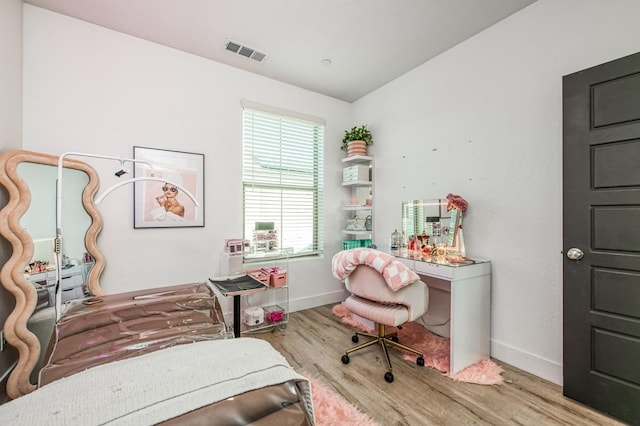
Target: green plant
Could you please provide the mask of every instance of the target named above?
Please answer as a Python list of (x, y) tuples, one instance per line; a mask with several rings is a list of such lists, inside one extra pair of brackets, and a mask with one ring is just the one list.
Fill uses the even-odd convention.
[(354, 127), (349, 130), (345, 130), (345, 134), (342, 141), (341, 149), (346, 151), (348, 146), (348, 142), (356, 140), (364, 140), (367, 146), (373, 144), (372, 135), (370, 131), (367, 127), (367, 125), (364, 125), (360, 127)]

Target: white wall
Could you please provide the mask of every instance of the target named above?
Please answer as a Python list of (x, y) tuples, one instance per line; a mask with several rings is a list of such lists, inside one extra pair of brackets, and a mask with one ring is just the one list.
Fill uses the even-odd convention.
[(0, 3), (0, 77), (0, 124), (0, 151), (20, 148), (21, 144), (22, 118), (22, 0), (5, 0)]
[[(493, 261), (492, 304), (492, 356), (560, 384), (562, 377), (562, 239), (561, 76), (640, 50), (640, 3), (634, 0), (538, 0), (538, 2), (351, 105), (30, 6), (25, 6), (24, 148), (56, 154), (73, 149), (128, 157), (134, 145), (199, 152), (206, 155), (206, 227), (190, 229), (132, 230), (132, 190), (111, 194), (101, 209), (106, 221), (100, 244), (109, 259), (103, 282), (108, 291), (201, 280), (217, 270), (218, 253), (224, 238), (237, 237), (241, 231), (240, 159), (241, 151), (241, 120), (239, 101), (243, 98), (326, 118), (326, 255), (324, 260), (298, 262), (292, 265), (292, 306), (294, 310), (338, 300), (342, 285), (330, 277), (329, 256), (339, 248), (341, 204), (339, 143), (344, 129), (367, 122), (376, 136), (371, 152), (376, 156), (376, 233), (381, 244), (400, 223), (400, 204), (403, 199), (441, 197), (452, 191), (465, 197), (471, 205), (465, 219), (465, 236), (469, 254)], [(112, 184), (112, 166), (91, 161), (104, 178), (103, 187)]]
[(492, 356), (557, 383), (562, 380), (562, 76), (573, 72), (640, 51), (640, 2), (633, 0), (602, 1), (598, 0), (540, 0), (527, 8), (421, 66), (355, 103), (356, 122), (368, 123), (377, 138), (371, 149), (376, 156), (377, 179), (376, 196), (376, 219), (377, 235), (387, 236), (400, 226), (400, 204), (403, 199), (444, 197), (450, 192), (462, 195), (471, 205), (464, 219), (465, 240), (468, 255), (492, 260)]
[[(5, 0), (0, 2), (0, 151), (20, 148), (22, 141), (22, 0)], [(14, 307), (13, 297), (0, 285), (0, 324), (2, 325)], [(6, 350), (0, 354), (0, 382), (4, 381), (4, 374), (17, 358), (17, 352), (13, 350)], [(0, 237), (0, 267), (9, 259), (11, 252), (11, 245), (5, 240)], [(6, 190), (0, 188), (0, 209), (4, 206), (8, 200)], [(0, 389), (5, 384), (1, 383)]]
[[(31, 6), (24, 5), (24, 148), (58, 155), (69, 150), (132, 157), (133, 145), (205, 154), (205, 228), (133, 229), (132, 188), (126, 187), (112, 194), (99, 206), (104, 218), (104, 228), (98, 242), (108, 260), (101, 284), (109, 293), (184, 282), (203, 281), (219, 272), (219, 255), (225, 238), (238, 238), (242, 232), (242, 189), (241, 185), (242, 121), (240, 101), (244, 99), (326, 118), (326, 230), (326, 254), (324, 259), (293, 262), (289, 267), (291, 311), (344, 299), (343, 286), (331, 276), (330, 259), (339, 247), (339, 224), (333, 212), (339, 209), (340, 145), (343, 129), (352, 125), (350, 104), (287, 85), (211, 61)], [(99, 171), (104, 189), (117, 181), (113, 174), (119, 164), (102, 160), (85, 159)]]

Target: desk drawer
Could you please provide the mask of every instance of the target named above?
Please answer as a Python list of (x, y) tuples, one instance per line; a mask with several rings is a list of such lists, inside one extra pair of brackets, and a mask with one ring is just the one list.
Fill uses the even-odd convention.
[(439, 264), (416, 261), (415, 264), (415, 272), (419, 274), (429, 276), (451, 280), (454, 275), (454, 268), (448, 265), (443, 265)]
[(84, 297), (84, 295), (81, 287), (72, 287), (74, 288), (70, 288), (64, 289), (62, 291), (61, 298), (63, 303), (67, 301), (82, 298)]
[(84, 281), (82, 275), (80, 274), (74, 274), (76, 275), (64, 276), (63, 274), (62, 281), (62, 289), (65, 290), (78, 287), (82, 285)]

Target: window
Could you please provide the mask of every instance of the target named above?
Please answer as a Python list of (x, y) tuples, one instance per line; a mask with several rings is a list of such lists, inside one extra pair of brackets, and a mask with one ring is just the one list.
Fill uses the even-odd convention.
[(284, 251), (290, 256), (304, 256), (321, 254), (323, 247), (323, 167), (324, 121), (319, 119), (243, 101), (243, 190), (244, 238), (250, 240), (255, 254), (273, 254), (277, 256)]

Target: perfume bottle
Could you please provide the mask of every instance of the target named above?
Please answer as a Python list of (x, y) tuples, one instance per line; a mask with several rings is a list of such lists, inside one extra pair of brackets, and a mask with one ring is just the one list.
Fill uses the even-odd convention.
[(391, 254), (396, 255), (398, 255), (401, 242), (401, 238), (400, 233), (396, 230), (391, 234), (390, 245)]

